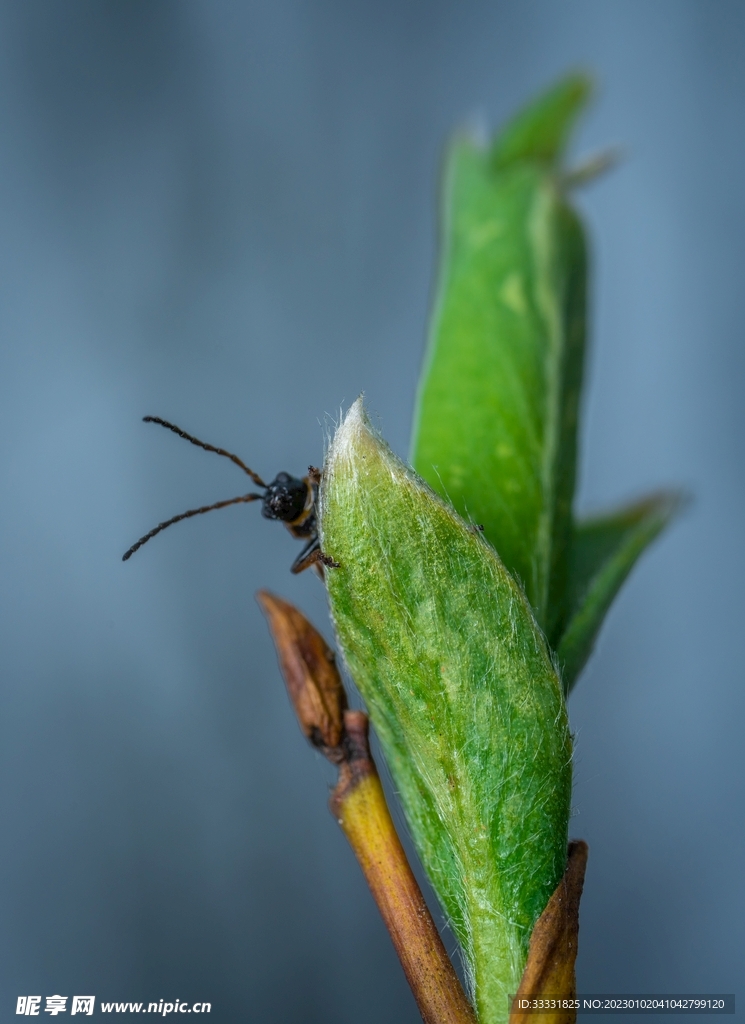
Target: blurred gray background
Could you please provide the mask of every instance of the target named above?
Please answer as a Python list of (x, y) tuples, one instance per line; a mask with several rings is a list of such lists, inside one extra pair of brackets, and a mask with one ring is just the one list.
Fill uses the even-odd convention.
[(300, 737), (253, 593), (265, 586), (296, 602), (327, 631), (322, 587), (312, 575), (289, 576), (298, 544), (254, 507), (236, 507), (174, 527), (123, 566), (120, 555), (141, 533), (175, 512), (243, 492), (246, 479), (233, 467), (140, 420), (155, 413), (240, 454), (264, 476), (321, 461), (326, 424), (362, 390), (393, 448), (405, 455), (435, 264), (437, 187), (442, 146), (453, 128), (473, 118), (492, 126), (567, 68), (594, 69), (601, 89), (573, 147), (578, 156), (618, 142), (627, 150), (624, 166), (580, 195), (594, 249), (592, 333), (580, 503), (588, 511), (669, 483), (693, 491), (695, 504), (640, 565), (609, 618), (596, 655), (570, 702), (577, 742), (574, 835), (588, 839), (591, 853), (581, 918), (580, 991), (742, 992), (745, 912), (742, 625), (743, 618), (745, 143), (745, 3), (678, 0), (519, 2), (124, 0), (0, 3), (1, 653), (0, 1020), (13, 1020), (18, 994), (96, 994), (100, 1000), (211, 1000), (215, 1022), (417, 1022), (418, 1014), (357, 866), (325, 806), (331, 773)]

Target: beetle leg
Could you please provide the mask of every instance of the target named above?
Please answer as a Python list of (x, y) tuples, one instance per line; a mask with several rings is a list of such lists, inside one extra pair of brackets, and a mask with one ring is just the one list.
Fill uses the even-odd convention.
[(299, 574), (312, 565), (316, 564), (320, 570), (322, 565), (331, 568), (338, 568), (340, 564), (321, 551), (320, 544), (317, 538), (313, 538), (298, 556), (291, 566), (291, 572), (294, 574)]

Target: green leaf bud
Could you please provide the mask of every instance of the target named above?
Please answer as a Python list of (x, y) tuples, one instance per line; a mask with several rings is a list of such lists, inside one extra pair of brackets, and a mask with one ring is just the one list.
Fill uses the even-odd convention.
[(341, 651), (367, 706), (399, 793), (418, 852), (464, 951), (479, 1020), (487, 1024), (507, 1019), (507, 999), (520, 983), (532, 928), (565, 870), (571, 786), (571, 742), (561, 684), (543, 635), (523, 591), (482, 536), (395, 455), (367, 421), (360, 398), (334, 435), (325, 464), (319, 500), (319, 527), (323, 550), (341, 565), (326, 572), (331, 611)]

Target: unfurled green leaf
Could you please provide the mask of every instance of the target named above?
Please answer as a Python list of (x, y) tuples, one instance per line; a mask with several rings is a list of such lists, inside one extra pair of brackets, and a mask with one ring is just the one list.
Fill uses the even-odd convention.
[(518, 113), (505, 127), (496, 140), (491, 151), (491, 163), (498, 169), (521, 160), (528, 160), (553, 165), (562, 155), (575, 121), (588, 102), (592, 88), (591, 80), (586, 75), (577, 74), (566, 77)]
[(326, 576), (340, 647), (367, 705), (397, 786), (417, 848), (466, 956), (480, 1024), (506, 1020), (508, 995), (518, 987), (532, 928), (561, 876), (565, 861), (571, 777), (571, 746), (558, 665), (568, 688), (577, 677), (612, 599), (640, 553), (671, 517), (674, 501), (653, 498), (607, 518), (575, 525), (572, 511), (577, 459), (577, 423), (584, 362), (587, 259), (583, 227), (565, 197), (568, 177), (560, 167), (564, 144), (590, 90), (586, 79), (574, 75), (560, 83), (516, 117), (490, 146), (460, 138), (451, 148), (445, 182), (445, 216), (439, 286), (415, 418), (412, 460), (419, 477), (396, 458), (369, 426), (357, 402), (334, 438), (325, 468), (319, 503), (319, 529), (324, 552), (341, 564)]
[(571, 745), (561, 685), (544, 638), (523, 593), (488, 543), (391, 452), (368, 424), (358, 400), (335, 435), (326, 461), (320, 495), (319, 522), (323, 551), (341, 564), (325, 574), (338, 641), (351, 673), (366, 702), (397, 786), (419, 854), (462, 946), (473, 982), (476, 1007), (481, 1024), (507, 1020), (507, 995), (518, 989), (532, 927), (564, 872), (571, 782)]
[[(582, 377), (585, 334), (586, 255), (583, 228), (543, 159), (528, 160), (533, 151), (527, 141), (521, 144), (523, 159), (497, 168), (491, 150), (461, 139), (452, 147), (446, 173), (444, 247), (437, 301), (415, 418), (412, 460), (417, 471), (463, 515), (484, 526), (486, 536), (508, 568), (521, 582), (542, 628), (549, 630), (563, 610), (575, 475), (578, 408)], [(522, 116), (526, 129), (514, 137), (555, 138), (539, 152), (555, 151), (584, 95), (571, 81), (566, 91), (575, 105), (561, 111), (561, 125), (554, 124), (554, 93)]]
[(604, 618), (615, 596), (641, 554), (670, 521), (681, 506), (681, 496), (673, 493), (664, 493), (651, 496), (608, 515), (593, 518), (577, 524), (571, 553), (567, 594), (567, 617), (558, 634), (552, 638), (562, 670), (564, 685), (567, 692), (571, 689), (590, 654)]

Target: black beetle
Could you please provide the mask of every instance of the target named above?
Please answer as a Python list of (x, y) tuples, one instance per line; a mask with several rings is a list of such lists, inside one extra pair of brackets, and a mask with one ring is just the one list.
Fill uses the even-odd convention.
[(311, 465), (305, 478), (296, 478), (285, 472), (280, 472), (271, 483), (267, 484), (237, 456), (223, 449), (205, 443), (160, 417), (146, 416), (143, 421), (160, 424), (195, 445), (228, 458), (242, 469), (264, 493), (252, 493), (187, 511), (161, 523), (138, 540), (123, 556), (124, 562), (145, 543), (170, 525), (187, 518), (238, 503), (262, 501), (262, 515), (266, 518), (282, 521), (293, 537), (307, 541), (306, 545), (292, 564), (291, 571), (296, 574), (315, 564), (322, 573), (321, 566), (336, 567), (340, 565), (321, 551), (317, 533), (316, 505), (321, 471)]

